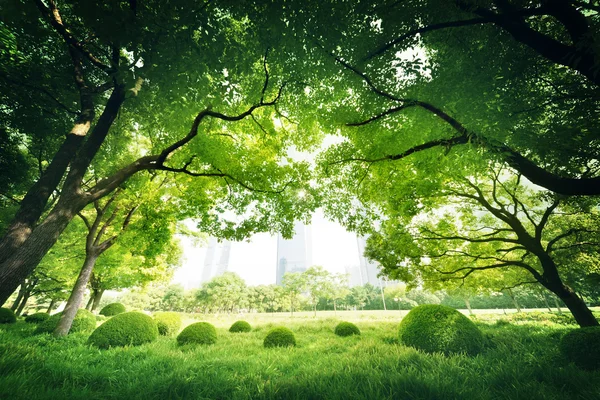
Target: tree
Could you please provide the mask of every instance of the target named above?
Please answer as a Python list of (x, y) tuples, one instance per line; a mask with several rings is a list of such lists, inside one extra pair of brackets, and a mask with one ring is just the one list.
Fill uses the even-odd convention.
[[(593, 5), (576, 1), (512, 2), (501, 0), (448, 2), (439, 0), (414, 1), (372, 7), (375, 24), (372, 30), (354, 35), (356, 46), (338, 47), (331, 56), (348, 74), (347, 97), (335, 111), (346, 117), (350, 109), (361, 109), (361, 115), (346, 123), (356, 131), (341, 130), (349, 140), (333, 148), (325, 164), (356, 163), (357, 176), (365, 176), (373, 163), (392, 162), (417, 156), (422, 168), (433, 167), (423, 161), (437, 158), (420, 154), (437, 149), (467, 152), (477, 150), (483, 157), (504, 162), (536, 184), (566, 195), (592, 195), (600, 193), (600, 179), (594, 161), (599, 155), (597, 128), (589, 123), (597, 118), (598, 80), (594, 71), (597, 57), (597, 9)], [(337, 48), (324, 38), (322, 48), (326, 50)], [(385, 45), (372, 46), (377, 40)]]
[(312, 305), (315, 317), (316, 317), (317, 305), (320, 298), (327, 298), (333, 291), (331, 279), (331, 274), (321, 266), (311, 266), (303, 273), (306, 284), (306, 288)]
[(296, 272), (286, 272), (282, 278), (282, 285), (284, 294), (289, 297), (290, 305), (290, 312), (293, 317), (293, 313), (297, 306), (298, 298), (300, 295), (307, 287), (306, 275), (304, 273)]
[(330, 287), (331, 291), (325, 296), (333, 301), (334, 310), (334, 314), (337, 315), (337, 308), (338, 302), (345, 299), (350, 292), (348, 285), (348, 275), (339, 273), (340, 274), (332, 274), (330, 278)]
[(206, 291), (206, 293), (210, 299), (210, 302), (218, 311), (231, 313), (237, 307), (239, 309), (244, 308), (247, 304), (247, 287), (245, 281), (235, 273), (231, 272), (224, 272), (223, 274), (216, 277), (203, 285), (202, 289)]
[[(273, 120), (286, 115), (273, 107), (283, 96), (284, 83), (269, 75), (266, 51), (269, 47), (245, 21), (244, 10), (233, 6), (211, 7), (211, 2), (200, 4), (149, 2), (140, 3), (134, 12), (123, 3), (113, 2), (98, 4), (75, 2), (59, 6), (53, 1), (38, 0), (35, 7), (18, 0), (6, 6), (7, 14), (24, 16), (7, 22), (1, 27), (6, 35), (21, 43), (2, 77), (4, 85), (20, 88), (9, 109), (22, 106), (28, 110), (37, 109), (42, 101), (35, 98), (22, 99), (22, 91), (44, 93), (43, 100), (57, 103), (63, 114), (53, 126), (66, 126), (67, 116), (75, 115), (75, 122), (64, 140), (56, 140), (60, 133), (46, 135), (58, 143), (39, 179), (24, 194), (20, 206), (0, 243), (0, 303), (4, 302), (22, 280), (30, 274), (72, 219), (88, 205), (108, 195), (134, 175), (143, 171), (159, 171), (184, 175), (183, 181), (199, 178), (185, 189), (204, 193), (188, 205), (188, 212), (201, 211), (204, 224), (227, 235), (241, 237), (252, 231), (280, 229), (290, 234), (290, 221), (307, 211), (307, 199), (300, 201), (296, 195), (307, 175), (307, 163), (280, 163), (286, 148), (291, 144), (307, 145), (306, 136), (293, 135), (293, 126), (274, 136)], [(95, 184), (87, 189), (83, 184), (91, 163), (109, 145), (115, 145), (125, 153), (121, 166), (100, 171)], [(262, 204), (244, 221), (223, 221), (209, 211), (227, 208), (241, 215), (254, 201)], [(27, 136), (31, 125), (11, 118), (12, 129)], [(28, 87), (28, 76), (35, 73), (44, 78)], [(237, 133), (231, 125), (234, 121), (243, 133)], [(230, 113), (212, 111), (213, 106)], [(49, 57), (33, 56), (40, 51)], [(71, 110), (77, 101), (80, 110)], [(50, 78), (56, 70), (58, 79)], [(49, 204), (52, 194), (57, 200)], [(37, 62), (27, 62), (30, 56)]]
[(483, 272), (489, 288), (501, 284), (506, 289), (528, 283), (538, 283), (558, 296), (567, 306), (580, 326), (596, 326), (598, 322), (586, 305), (565, 279), (565, 271), (575, 272), (570, 261), (576, 253), (597, 252), (600, 244), (595, 240), (599, 217), (592, 199), (566, 199), (535, 189), (511, 171), (490, 167), (489, 172), (467, 177), (455, 176), (437, 196), (438, 203), (428, 194), (418, 215), (409, 217), (396, 215), (385, 222), (381, 231), (370, 239), (368, 255), (378, 260), (384, 268), (384, 273), (396, 278), (432, 280), (455, 280), (467, 282), (473, 277)]

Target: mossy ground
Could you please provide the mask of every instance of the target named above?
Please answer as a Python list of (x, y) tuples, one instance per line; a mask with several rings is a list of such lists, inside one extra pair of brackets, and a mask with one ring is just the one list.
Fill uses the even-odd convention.
[[(600, 372), (584, 371), (569, 363), (560, 355), (558, 344), (562, 335), (574, 327), (554, 324), (526, 323), (496, 325), (493, 320), (477, 323), (492, 344), (476, 357), (429, 355), (399, 344), (397, 339), (398, 315), (387, 313), (384, 318), (363, 318), (340, 314), (337, 318), (312, 319), (302, 316), (244, 316), (256, 329), (245, 335), (230, 334), (227, 329), (239, 316), (210, 317), (198, 315), (198, 320), (186, 319), (184, 326), (202, 319), (216, 325), (219, 340), (212, 346), (177, 346), (175, 338), (161, 337), (155, 342), (136, 347), (117, 348), (101, 351), (86, 345), (87, 335), (78, 333), (60, 339), (49, 335), (32, 335), (33, 326), (24, 322), (0, 327), (0, 398), (21, 399), (180, 399), (189, 398), (236, 399), (515, 399), (594, 399), (600, 391)], [(285, 325), (296, 334), (297, 347), (263, 349), (263, 338), (272, 327)], [(341, 338), (332, 333), (339, 320), (354, 320), (363, 335)]]

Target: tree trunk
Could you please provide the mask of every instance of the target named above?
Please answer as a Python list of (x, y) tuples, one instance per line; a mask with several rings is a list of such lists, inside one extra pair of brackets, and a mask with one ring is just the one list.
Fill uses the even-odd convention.
[(86, 205), (83, 196), (74, 196), (70, 198), (61, 198), (57, 204), (45, 220), (35, 228), (25, 243), (0, 266), (0, 303), (2, 305), (19, 284), (31, 274), (48, 251), (56, 242), (59, 236), (76, 214)]
[(47, 312), (49, 314), (51, 313), (55, 305), (56, 301), (55, 299), (51, 299), (50, 303), (48, 307)]
[(11, 307), (11, 309), (13, 312), (17, 310), (17, 309), (20, 304), (25, 292), (25, 282), (23, 281), (20, 285), (18, 295), (17, 293), (17, 297)]
[(28, 292), (24, 294), (24, 295), (19, 306), (15, 312), (15, 315), (20, 316), (27, 302), (30, 297), (30, 292)]
[(99, 289), (101, 290), (96, 290), (94, 293), (92, 306), (91, 311), (96, 311), (99, 306), (101, 300), (104, 292), (105, 292), (105, 289)]
[(94, 297), (93, 293), (92, 293), (86, 305), (85, 309), (88, 309), (86, 310), (91, 311), (91, 308), (93, 303)]
[(59, 323), (54, 331), (54, 335), (59, 336), (63, 336), (68, 334), (76, 314), (82, 302), (87, 284), (98, 256), (93, 252), (87, 252), (85, 260), (77, 280), (61, 316)]
[(548, 302), (547, 296), (544, 290), (541, 290), (542, 295), (544, 303), (546, 307), (549, 311), (550, 312), (552, 312), (551, 308)]
[(521, 308), (517, 300), (516, 296), (513, 295), (512, 289), (508, 289), (507, 291), (515, 306), (515, 307), (519, 313), (522, 312)]
[(556, 294), (565, 304), (566, 306), (572, 314), (576, 321), (581, 327), (598, 326), (599, 324), (592, 312), (585, 303), (573, 290), (566, 286), (563, 286), (563, 290), (559, 290)]
[[(74, 217), (80, 211), (91, 201), (81, 190), (81, 181), (87, 169), (106, 137), (120, 109), (125, 97), (125, 90), (121, 85), (113, 90), (107, 103), (91, 134), (84, 144), (78, 143), (69, 148), (68, 154), (63, 155), (70, 161), (61, 168), (64, 172), (56, 172), (57, 177), (52, 178), (57, 183), (48, 185), (49, 192), (44, 201), (39, 201), (45, 194), (36, 192), (42, 190), (35, 185), (30, 190), (36, 200), (24, 209), (22, 213), (34, 215), (27, 218), (32, 219), (37, 215), (33, 223), (23, 224), (16, 220), (14, 229), (2, 239), (0, 251), (0, 306), (4, 303), (21, 281), (30, 275), (50, 248), (55, 244), (63, 230)], [(66, 169), (70, 163), (70, 168), (58, 202), (43, 222), (33, 228), (34, 224), (39, 220), (49, 196), (55, 189), (62, 178)], [(85, 136), (90, 122), (86, 121), (83, 126), (74, 128), (74, 136)], [(41, 210), (37, 210), (33, 204), (37, 202), (41, 204)], [(73, 159), (73, 155), (78, 148), (77, 156)], [(73, 141), (83, 140), (75, 137)]]
[(558, 314), (560, 315), (562, 314), (562, 310), (561, 310), (559, 302), (557, 298), (558, 297), (553, 297), (554, 299), (555, 306), (557, 309)]
[(334, 316), (337, 316), (337, 312), (336, 301), (334, 298), (333, 302), (334, 308)]
[(473, 311), (472, 310), (469, 298), (465, 298), (464, 301), (466, 306), (468, 310), (470, 315), (473, 315)]

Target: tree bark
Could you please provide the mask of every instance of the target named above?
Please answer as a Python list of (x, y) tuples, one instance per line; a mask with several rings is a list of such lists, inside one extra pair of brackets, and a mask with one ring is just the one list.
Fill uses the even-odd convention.
[(87, 303), (85, 308), (89, 311), (91, 311), (91, 309), (93, 302), (94, 297), (93, 294), (91, 294), (89, 299)]
[(49, 314), (51, 313), (55, 305), (56, 301), (55, 299), (51, 299), (50, 303), (48, 307), (47, 312)]
[(554, 302), (557, 309), (558, 314), (561, 315), (562, 313), (558, 299), (555, 296), (554, 298)]
[[(59, 200), (46, 219), (31, 231), (22, 226), (19, 234), (23, 239), (4, 261), (0, 261), (0, 303), (2, 305), (23, 279), (30, 275), (50, 248), (55, 244), (59, 236), (76, 214), (80, 211), (91, 201), (86, 194), (81, 191), (81, 181), (92, 160), (106, 137), (120, 109), (125, 97), (124, 87), (116, 86), (108, 100), (104, 110), (87, 141), (82, 145), (76, 158), (72, 162)], [(5, 254), (1, 250), (0, 254)]]
[(85, 260), (77, 280), (61, 316), (59, 323), (53, 333), (57, 336), (63, 336), (68, 334), (76, 314), (82, 302), (85, 292), (86, 287), (98, 256), (95, 252), (87, 252)]
[(92, 312), (96, 311), (99, 306), (101, 300), (104, 292), (105, 292), (105, 289), (98, 289), (93, 291), (93, 298), (92, 296), (93, 301), (91, 310)]
[(26, 303), (27, 303), (29, 298), (30, 298), (30, 292), (27, 292), (23, 297), (19, 306), (15, 312), (15, 315), (19, 316), (22, 312), (25, 307)]
[(11, 309), (13, 312), (18, 308), (19, 304), (20, 304), (25, 292), (25, 283), (24, 281), (20, 284), (19, 289), (17, 296), (17, 297), (11, 307)]

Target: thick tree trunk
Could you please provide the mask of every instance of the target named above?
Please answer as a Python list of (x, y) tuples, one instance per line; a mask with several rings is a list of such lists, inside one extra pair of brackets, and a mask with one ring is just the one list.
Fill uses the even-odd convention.
[(98, 290), (94, 290), (93, 293), (93, 298), (92, 296), (93, 301), (91, 310), (92, 312), (96, 311), (99, 306), (100, 302), (105, 291), (104, 289), (100, 289)]
[[(119, 86), (113, 90), (104, 110), (87, 141), (82, 146), (81, 142), (71, 150), (72, 154), (79, 148), (77, 155), (74, 159), (71, 153), (66, 155), (69, 160), (73, 159), (59, 200), (45, 220), (32, 230), (32, 225), (22, 225), (9, 236), (19, 240), (7, 238), (6, 247), (0, 250), (0, 305), (2, 305), (23, 279), (30, 275), (50, 248), (55, 244), (59, 236), (68, 224), (74, 217), (90, 201), (81, 190), (81, 181), (89, 165), (105, 139), (126, 95), (123, 87)], [(47, 196), (40, 211), (33, 224), (37, 221), (47, 202)], [(83, 126), (80, 130), (72, 135), (76, 136), (83, 136)], [(63, 172), (55, 186), (49, 189), (51, 194), (62, 178)], [(85, 133), (89, 128), (89, 122), (85, 122)], [(40, 195), (36, 194), (37, 202)]]
[(49, 314), (51, 313), (56, 303), (56, 300), (55, 299), (51, 299), (50, 303), (48, 307), (47, 312)]
[(6, 233), (0, 242), (0, 264), (7, 260), (11, 254), (15, 253), (22, 244), (26, 241), (43, 212), (50, 196), (57, 187), (64, 175), (68, 165), (83, 142), (89, 128), (90, 120), (81, 123), (87, 128), (83, 129), (80, 123), (76, 124), (71, 133), (67, 136), (48, 167), (37, 182), (30, 188), (20, 204), (20, 207), (8, 228)]
[(598, 326), (599, 324), (592, 312), (581, 298), (570, 288), (563, 285), (562, 289), (554, 293), (561, 299), (572, 314), (576, 321), (581, 327)]
[(61, 316), (59, 323), (54, 331), (54, 335), (59, 336), (63, 336), (68, 334), (76, 314), (82, 302), (85, 292), (86, 287), (98, 256), (93, 252), (86, 252), (86, 257), (83, 265), (77, 280)]
[(76, 214), (85, 206), (85, 202), (82, 196), (74, 196), (69, 199), (65, 198), (60, 200), (48, 216), (31, 234), (25, 243), (0, 266), (0, 304), (3, 304), (20, 283), (30, 275), (48, 251), (56, 242), (59, 236)]

